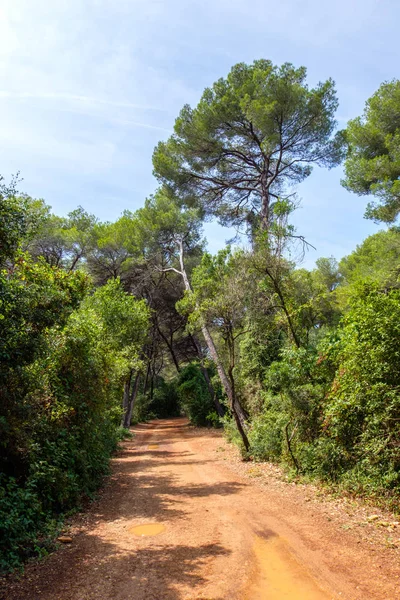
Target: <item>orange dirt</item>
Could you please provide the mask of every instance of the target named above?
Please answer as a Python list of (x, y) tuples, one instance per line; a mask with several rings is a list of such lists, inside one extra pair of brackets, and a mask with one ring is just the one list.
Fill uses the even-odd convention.
[(73, 540), (42, 561), (29, 564), (20, 580), (12, 577), (4, 582), (0, 597), (9, 600), (180, 600), (188, 599), (225, 600), (395, 600), (400, 598), (399, 571), (395, 548), (382, 548), (343, 526), (343, 516), (328, 517), (327, 509), (333, 511), (333, 504), (316, 499), (313, 486), (294, 486), (266, 478), (262, 482), (249, 479), (260, 467), (246, 464), (244, 471), (218, 432), (192, 429), (184, 419), (171, 419), (134, 427), (135, 438), (124, 443), (124, 448), (113, 461), (113, 472), (98, 501), (93, 504), (88, 512), (72, 519), (68, 534)]

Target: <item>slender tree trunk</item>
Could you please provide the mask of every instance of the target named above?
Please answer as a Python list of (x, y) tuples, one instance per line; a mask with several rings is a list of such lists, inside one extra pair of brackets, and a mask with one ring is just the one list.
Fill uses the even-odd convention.
[(204, 364), (200, 363), (200, 368), (202, 372), (204, 378), (206, 382), (209, 393), (212, 399), (218, 415), (222, 418), (225, 414), (225, 411), (218, 398), (217, 397), (213, 386), (207, 369)]
[(268, 189), (267, 180), (267, 174), (263, 173), (261, 177), (261, 190), (262, 188), (261, 197), (261, 226), (262, 230), (268, 232), (270, 225), (270, 197)]
[(149, 379), (151, 369), (152, 357), (152, 348), (151, 350), (151, 355), (148, 359), (147, 367), (146, 372), (145, 382), (144, 383), (143, 393), (144, 395), (147, 391)]
[(152, 367), (152, 370), (150, 382), (150, 400), (152, 403), (154, 396), (154, 380), (155, 378), (154, 367)]
[(293, 338), (293, 340), (297, 348), (301, 348), (301, 343), (298, 337), (292, 320), (289, 312), (287, 308), (284, 296), (278, 281), (276, 277), (272, 274), (269, 268), (266, 268), (265, 271), (267, 275), (271, 280), (275, 290), (280, 300), (282, 309), (285, 314), (289, 329)]
[(77, 254), (72, 263), (69, 269), (69, 272), (72, 272), (75, 268), (77, 264), (82, 257), (82, 254), (84, 253), (80, 253), (78, 254)]
[(168, 338), (164, 335), (159, 326), (157, 324), (157, 329), (159, 333), (159, 334), (162, 338), (167, 346), (169, 350), (176, 369), (179, 374), (181, 370), (173, 347), (173, 344), (169, 342)]
[(235, 411), (233, 411), (237, 427), (241, 435), (243, 441), (245, 445), (246, 451), (249, 451), (249, 443), (244, 426), (246, 422), (248, 417), (237, 398), (235, 387), (235, 382), (233, 372), (235, 365), (235, 341), (233, 335), (232, 329), (230, 328), (227, 341), (228, 342), (228, 346), (230, 362), (228, 370), (228, 374), (231, 387), (232, 390), (233, 402), (237, 404)]
[[(261, 206), (261, 228), (263, 231), (268, 233), (271, 225), (270, 220), (270, 195), (267, 183), (267, 175), (265, 172), (261, 178), (262, 189)], [(275, 278), (268, 267), (265, 270), (267, 275), (271, 280), (282, 305), (282, 310), (284, 311), (288, 324), (291, 333), (296, 346), (299, 348), (301, 343), (296, 333), (294, 325), (286, 305), (285, 299), (278, 281), (276, 277)]]
[(207, 369), (204, 362), (199, 344), (194, 336), (190, 335), (192, 343), (196, 350), (199, 360), (200, 364), (200, 368), (202, 372), (204, 378), (207, 385), (208, 390), (211, 397), (215, 406), (217, 413), (220, 417), (223, 417), (225, 413), (224, 407), (222, 406), (217, 397), (213, 386)]
[(125, 414), (125, 418), (123, 426), (128, 429), (129, 429), (131, 423), (132, 415), (133, 410), (135, 402), (139, 389), (140, 375), (139, 371), (136, 375), (131, 394), (130, 393), (129, 400), (127, 410)]
[[(250, 447), (249, 441), (245, 431), (246, 421), (246, 415), (232, 387), (225, 370), (211, 335), (206, 325), (204, 324), (200, 327), (212, 359), (216, 366), (218, 374), (227, 396), (240, 434), (247, 452)], [(187, 291), (192, 291), (191, 286), (186, 271), (184, 263), (184, 258), (183, 241), (179, 239), (180, 253), (180, 260), (181, 274)]]
[(132, 376), (132, 370), (131, 370), (127, 379), (124, 383), (123, 404), (123, 413), (121, 422), (121, 426), (126, 427), (125, 423), (126, 421), (126, 417), (128, 410), (129, 407), (130, 391)]
[[(220, 359), (215, 345), (211, 335), (206, 325), (202, 325), (201, 329), (211, 356), (213, 361), (215, 364), (220, 378), (230, 403), (232, 410), (237, 416), (241, 424), (242, 428), (244, 428), (247, 420), (246, 415), (241, 405), (236, 396), (235, 391), (227, 375)], [(245, 443), (246, 450), (248, 445), (248, 439)]]

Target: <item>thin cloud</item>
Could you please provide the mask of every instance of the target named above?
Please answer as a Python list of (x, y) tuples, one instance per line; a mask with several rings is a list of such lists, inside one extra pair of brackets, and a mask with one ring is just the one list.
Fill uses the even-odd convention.
[(110, 100), (88, 96), (71, 94), (56, 93), (14, 92), (0, 90), (0, 98), (13, 99), (27, 99), (50, 100), (60, 100), (76, 102), (87, 104), (104, 106), (108, 106), (120, 108), (127, 108), (163, 112), (167, 112), (164, 108), (148, 105), (144, 105), (120, 101)]
[[(170, 135), (173, 133), (173, 130), (160, 126), (147, 123), (140, 121), (135, 121), (127, 119), (121, 119), (102, 114), (103, 115), (96, 115), (97, 117), (114, 124), (119, 125), (144, 128), (152, 130), (156, 130), (164, 132)], [(64, 112), (73, 113), (78, 112), (67, 108), (61, 108), (60, 111)], [(91, 116), (91, 113), (84, 111), (79, 111), (79, 113), (84, 115)]]
[(165, 132), (169, 134), (173, 134), (173, 130), (166, 128), (141, 122), (127, 120), (111, 119), (114, 122), (119, 124), (124, 125), (135, 127), (139, 127), (149, 129), (157, 130)]

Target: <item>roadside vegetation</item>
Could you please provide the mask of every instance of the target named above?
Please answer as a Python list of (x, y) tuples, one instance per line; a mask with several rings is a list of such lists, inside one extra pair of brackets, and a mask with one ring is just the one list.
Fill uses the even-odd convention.
[[(0, 571), (7, 572), (31, 555), (45, 553), (63, 515), (94, 494), (106, 473), (110, 457), (132, 422), (187, 414), (193, 425), (224, 427), (227, 435), (240, 446), (244, 458), (281, 462), (298, 474), (315, 477), (396, 508), (400, 495), (400, 231), (396, 223), (400, 209), (400, 81), (385, 82), (367, 103), (363, 116), (350, 121), (346, 130), (337, 132), (335, 114), (338, 103), (332, 79), (309, 89), (305, 69), (262, 60), (234, 66), (228, 76), (206, 89), (197, 107), (185, 106), (176, 120), (174, 134), (155, 148), (153, 160), (159, 187), (137, 212), (125, 211), (118, 221), (103, 223), (80, 207), (64, 218), (53, 214), (45, 202), (20, 193), (18, 180), (0, 182)], [(332, 169), (344, 161), (346, 189), (369, 199), (365, 217), (382, 223), (382, 230), (366, 239), (347, 258), (321, 257), (311, 271), (300, 266), (309, 243), (290, 221), (300, 202), (296, 193), (315, 165)], [(202, 224), (211, 217), (236, 228), (240, 235), (216, 255), (207, 253)]]

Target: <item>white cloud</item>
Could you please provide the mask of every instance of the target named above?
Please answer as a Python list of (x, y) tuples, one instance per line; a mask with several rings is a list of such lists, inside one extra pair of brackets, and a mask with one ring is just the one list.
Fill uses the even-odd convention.
[(52, 92), (45, 93), (24, 91), (16, 92), (0, 90), (0, 99), (3, 98), (29, 100), (52, 100), (63, 101), (69, 103), (78, 103), (89, 107), (92, 106), (104, 106), (120, 108), (124, 108), (154, 111), (164, 111), (164, 108), (143, 105), (115, 100), (112, 100), (87, 96), (82, 95)]
[(116, 145), (110, 141), (99, 139), (80, 139), (71, 135), (63, 136), (54, 131), (44, 131), (31, 125), (22, 124), (17, 127), (14, 123), (13, 127), (3, 127), (0, 132), (0, 145), (7, 150), (7, 155), (19, 156), (23, 162), (31, 160), (35, 162), (49, 165), (54, 164), (62, 165), (64, 169), (70, 172), (89, 173), (102, 172), (112, 166), (116, 151)]

